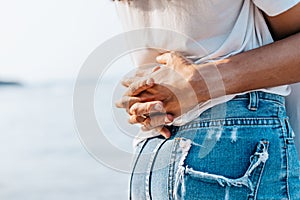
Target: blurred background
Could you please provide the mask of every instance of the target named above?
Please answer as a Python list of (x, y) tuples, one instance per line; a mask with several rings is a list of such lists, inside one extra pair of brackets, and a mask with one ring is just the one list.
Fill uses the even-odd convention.
[[(72, 105), (72, 98), (73, 88), (78, 71), (91, 52), (103, 42), (122, 31), (113, 3), (107, 0), (0, 0), (0, 160), (0, 200), (7, 200), (71, 200), (127, 199), (127, 192), (128, 174), (119, 172), (102, 165), (89, 155), (81, 143), (74, 124)], [(107, 84), (113, 84), (116, 80), (111, 80)]]

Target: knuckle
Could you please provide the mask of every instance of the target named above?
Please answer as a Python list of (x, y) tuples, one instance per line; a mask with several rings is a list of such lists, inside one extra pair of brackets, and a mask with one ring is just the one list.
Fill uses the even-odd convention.
[(135, 115), (136, 113), (137, 108), (137, 104), (133, 104), (130, 108), (128, 106), (129, 110), (128, 108), (130, 114)]
[(131, 115), (130, 122), (131, 124), (142, 123), (144, 120), (142, 117), (135, 115)]
[(131, 125), (132, 124), (136, 123), (136, 117), (134, 116), (130, 116), (130, 117), (128, 121)]
[(128, 107), (129, 109), (129, 98), (127, 97), (123, 97), (122, 99), (122, 103), (123, 107), (127, 109)]
[(115, 106), (118, 108), (123, 108), (123, 105), (122, 100), (119, 100), (115, 102)]
[(129, 87), (129, 94), (135, 93), (133, 92), (136, 90), (136, 86), (133, 84), (132, 83)]

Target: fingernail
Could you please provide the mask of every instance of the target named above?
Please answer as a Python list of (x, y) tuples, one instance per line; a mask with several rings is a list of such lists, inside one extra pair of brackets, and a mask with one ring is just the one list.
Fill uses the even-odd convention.
[(162, 111), (163, 109), (162, 105), (160, 104), (155, 104), (154, 106), (154, 110), (157, 111)]
[(169, 139), (171, 136), (170, 132), (166, 130), (161, 130), (161, 135), (162, 135), (166, 138), (164, 139)]
[(166, 115), (165, 119), (165, 123), (171, 123), (172, 121), (172, 119), (170, 119), (171, 117), (167, 115)]

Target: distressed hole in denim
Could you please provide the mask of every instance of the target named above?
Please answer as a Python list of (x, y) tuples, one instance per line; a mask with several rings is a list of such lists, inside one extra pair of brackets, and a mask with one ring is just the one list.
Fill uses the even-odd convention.
[(181, 156), (176, 174), (174, 187), (173, 196), (175, 200), (184, 199), (186, 192), (186, 180), (187, 176), (194, 178), (202, 182), (211, 183), (215, 183), (224, 188), (224, 199), (229, 199), (230, 195), (230, 187), (247, 187), (250, 191), (248, 195), (255, 198), (256, 194), (256, 185), (259, 183), (254, 184), (250, 178), (253, 173), (255, 169), (259, 168), (263, 169), (264, 165), (269, 157), (268, 151), (269, 143), (268, 141), (263, 139), (256, 145), (256, 150), (250, 158), (250, 163), (246, 171), (242, 177), (236, 178), (229, 178), (221, 175), (209, 173), (207, 172), (197, 171), (185, 164), (185, 160), (193, 144), (192, 140), (183, 140), (179, 141), (183, 144), (180, 145), (181, 151)]
[(179, 187), (183, 188), (181, 190), (182, 193), (185, 193), (185, 188), (184, 181), (180, 181), (184, 179), (184, 170), (185, 172), (184, 166), (184, 162), (192, 145), (192, 141), (188, 139), (181, 138), (177, 138), (181, 141), (179, 143), (181, 154), (181, 156), (179, 162), (178, 169), (176, 173), (175, 180), (174, 192), (173, 195), (175, 199), (179, 199), (179, 197), (176, 191), (177, 191)]
[(215, 130), (213, 129), (209, 129), (207, 133), (207, 139), (210, 139), (208, 140), (212, 139), (212, 137), (215, 132)]
[(199, 158), (203, 158), (211, 152), (211, 151), (215, 146), (218, 141), (220, 141), (222, 135), (223, 129), (223, 127), (213, 127), (209, 128), (206, 134), (206, 136), (202, 143), (202, 146), (206, 148), (201, 148), (199, 152)]
[(234, 127), (232, 131), (231, 132), (231, 142), (233, 143), (237, 141), (237, 127)]
[(225, 193), (225, 199), (224, 197), (225, 200), (229, 200), (229, 196), (230, 188), (229, 186), (226, 186)]
[(223, 129), (224, 128), (220, 127), (217, 132), (216, 135), (216, 140), (219, 141), (220, 141), (221, 136), (222, 136)]

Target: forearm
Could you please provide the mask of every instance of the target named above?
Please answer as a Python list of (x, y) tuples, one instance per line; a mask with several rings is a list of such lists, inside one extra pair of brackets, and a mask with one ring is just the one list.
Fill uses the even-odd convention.
[(300, 34), (298, 34), (257, 49), (239, 54), (217, 64), (217, 66), (222, 76), (227, 94), (232, 94), (257, 89), (276, 86), (298, 82), (300, 81)]
[[(250, 51), (244, 52), (221, 61), (215, 63), (214, 67), (206, 65), (204, 67), (200, 65), (196, 67), (202, 77), (208, 83), (208, 93), (204, 99), (218, 97), (227, 94), (233, 94), (258, 89), (300, 82), (300, 33), (299, 33), (284, 39), (273, 43)], [(198, 95), (203, 95), (203, 89), (199, 89), (204, 85), (197, 85), (197, 81), (193, 81), (192, 84), (196, 92), (199, 91)], [(204, 76), (212, 76), (208, 74), (213, 74), (214, 78), (208, 78)], [(203, 97), (199, 96), (198, 100), (203, 100)], [(217, 70), (220, 74), (220, 77), (216, 72)], [(221, 78), (223, 80), (217, 80)]]

